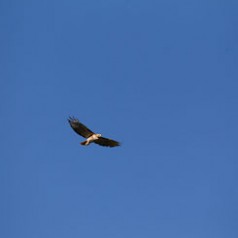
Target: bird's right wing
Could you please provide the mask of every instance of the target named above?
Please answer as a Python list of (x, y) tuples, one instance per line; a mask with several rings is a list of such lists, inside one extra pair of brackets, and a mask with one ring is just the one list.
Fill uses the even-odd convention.
[(99, 137), (98, 139), (93, 142), (97, 144), (98, 144), (98, 145), (110, 147), (120, 146), (120, 143), (117, 141), (110, 139), (102, 137)]
[(80, 122), (79, 121), (79, 120), (73, 117), (69, 117), (68, 121), (70, 124), (70, 125), (75, 132), (80, 135), (86, 138), (87, 138), (94, 134), (93, 132)]

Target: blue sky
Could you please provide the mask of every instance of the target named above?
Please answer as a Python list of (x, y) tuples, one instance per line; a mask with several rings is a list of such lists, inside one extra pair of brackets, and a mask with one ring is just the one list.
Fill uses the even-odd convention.
[[(238, 4), (236, 0), (203, 0), (199, 1), (151, 0), (147, 1), (135, 0), (75, 0), (65, 1), (61, 0), (23, 1), (0, 1), (0, 52), (0, 103), (1, 121), (0, 184), (1, 189), (0, 204), (0, 236), (6, 238), (64, 238), (68, 237), (101, 238), (142, 238), (147, 237), (180, 238), (238, 238), (238, 148), (238, 109), (238, 43), (237, 16)], [(116, 139), (122, 142), (121, 148), (106, 148), (93, 145), (86, 147), (79, 146), (82, 139), (73, 132), (66, 121), (69, 115), (77, 117), (93, 130), (107, 137)]]

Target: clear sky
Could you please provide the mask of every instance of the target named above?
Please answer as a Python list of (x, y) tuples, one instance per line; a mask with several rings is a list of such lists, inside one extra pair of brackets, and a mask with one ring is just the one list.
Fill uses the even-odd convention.
[[(0, 5), (0, 121), (1, 125), (0, 176), (0, 238), (72, 238), (76, 237), (89, 238), (159, 238), (238, 238), (238, 60), (238, 0), (147, 0), (46, 0), (36, 1), (1, 0)], [(75, 134), (69, 126), (67, 116), (75, 116), (93, 130), (107, 137), (121, 141), (123, 146), (116, 148), (106, 148), (95, 145), (84, 147), (79, 144), (84, 139)]]

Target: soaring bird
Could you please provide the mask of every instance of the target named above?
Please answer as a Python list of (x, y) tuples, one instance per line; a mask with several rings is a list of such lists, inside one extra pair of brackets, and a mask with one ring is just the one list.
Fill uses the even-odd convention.
[(93, 132), (89, 129), (77, 119), (73, 117), (69, 117), (68, 121), (73, 130), (78, 134), (87, 139), (79, 144), (84, 145), (88, 145), (93, 142), (99, 145), (103, 146), (112, 147), (119, 146), (120, 144), (120, 143), (114, 140), (103, 137), (102, 136), (101, 134), (97, 134)]

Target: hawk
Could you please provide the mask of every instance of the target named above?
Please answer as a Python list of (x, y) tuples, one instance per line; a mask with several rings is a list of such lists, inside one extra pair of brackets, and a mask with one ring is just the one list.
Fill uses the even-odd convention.
[(93, 132), (84, 125), (77, 119), (73, 117), (69, 117), (68, 121), (73, 130), (78, 134), (87, 139), (79, 144), (86, 146), (93, 142), (94, 143), (95, 143), (102, 146), (112, 147), (119, 146), (120, 144), (120, 143), (114, 140), (103, 137), (102, 136), (101, 134), (97, 134)]

